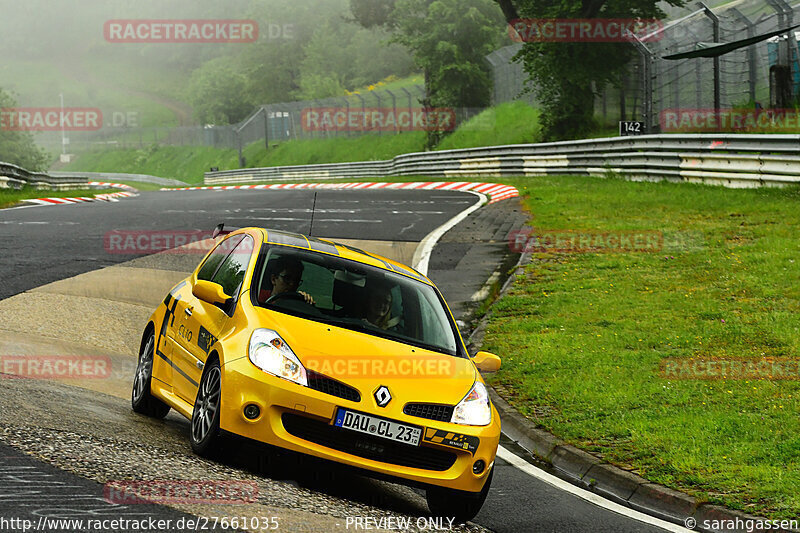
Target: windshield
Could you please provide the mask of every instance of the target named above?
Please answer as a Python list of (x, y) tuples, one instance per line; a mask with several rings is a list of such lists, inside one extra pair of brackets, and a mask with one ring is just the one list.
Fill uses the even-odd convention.
[(272, 246), (263, 251), (254, 278), (253, 300), (256, 305), (277, 311), (393, 340), (452, 355), (461, 355), (454, 325), (436, 290), (428, 284), (378, 268), (324, 254), (302, 251), (280, 246)]

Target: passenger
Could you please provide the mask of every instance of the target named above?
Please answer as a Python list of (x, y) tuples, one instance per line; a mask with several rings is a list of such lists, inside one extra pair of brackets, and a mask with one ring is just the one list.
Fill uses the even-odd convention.
[(261, 289), (258, 296), (258, 301), (262, 304), (266, 302), (269, 298), (278, 294), (290, 292), (300, 294), (306, 302), (313, 305), (314, 303), (313, 297), (307, 293), (302, 291), (297, 291), (302, 278), (303, 268), (302, 262), (296, 258), (289, 256), (282, 256), (277, 259), (270, 261), (267, 266), (267, 271), (265, 274), (270, 283), (271, 288), (267, 289)]
[(390, 287), (384, 284), (372, 282), (367, 284), (366, 289), (366, 301), (364, 307), (364, 319), (371, 324), (382, 329), (389, 329), (396, 326), (399, 322), (400, 318), (391, 316), (392, 304), (392, 295)]

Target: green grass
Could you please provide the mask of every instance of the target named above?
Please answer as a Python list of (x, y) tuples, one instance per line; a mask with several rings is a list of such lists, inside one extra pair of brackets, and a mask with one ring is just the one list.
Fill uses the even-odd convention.
[[(400, 154), (424, 151), (425, 132), (410, 132), (401, 134), (345, 136), (288, 141), (266, 151), (262, 142), (253, 143), (243, 150), (247, 168), (391, 159)], [(142, 150), (128, 149), (88, 152), (80, 154), (66, 169), (79, 171), (141, 173), (182, 180), (194, 184), (202, 183), (203, 173), (213, 166), (223, 170), (239, 168), (237, 150), (206, 147), (154, 147)], [(539, 139), (538, 111), (522, 103), (509, 103), (486, 111), (466, 123), (441, 143), (439, 149), (464, 148), (491, 145), (535, 142)]]
[(24, 187), (20, 190), (6, 189), (0, 189), (0, 208), (4, 208), (9, 207), (23, 200), (28, 199), (55, 197), (61, 198), (66, 197), (89, 196), (93, 196), (97, 194), (105, 194), (109, 193), (120, 192), (119, 189), (86, 189), (59, 191), (39, 190), (29, 187)]
[(540, 141), (539, 111), (523, 102), (514, 102), (501, 104), (486, 110), (462, 125), (457, 130), (447, 137), (437, 146), (437, 150), (444, 150), (473, 147), (511, 144), (534, 143)]
[(684, 184), (626, 182), (616, 179), (551, 177), (502, 181), (518, 186), (538, 229), (662, 231), (667, 239), (679, 232), (689, 236), (688, 245), (651, 253), (538, 253), (511, 291), (494, 305), (483, 348), (503, 356), (503, 369), (490, 380), (510, 391), (511, 402), (538, 425), (570, 443), (624, 467), (630, 467), (649, 480), (689, 492), (700, 499), (771, 517), (790, 518), (800, 516), (800, 385), (797, 381), (737, 380), (669, 380), (658, 372), (664, 358), (800, 357), (800, 260), (797, 243), (800, 193), (797, 188), (744, 190)]
[(92, 151), (81, 154), (63, 169), (87, 172), (111, 172), (144, 174), (181, 180), (190, 183), (202, 183), (204, 173), (212, 167), (223, 169), (239, 168), (236, 150), (217, 149), (212, 147), (152, 147), (144, 150), (122, 150)]
[(357, 161), (386, 160), (405, 153), (423, 151), (426, 135), (422, 132), (407, 133), (380, 135), (365, 135), (350, 137), (340, 136), (327, 138), (296, 140), (283, 143), (268, 151), (264, 149), (263, 143), (256, 143), (249, 146), (244, 152), (249, 167), (259, 167), (288, 165), (334, 163)]
[(424, 85), (424, 78), (422, 74), (413, 74), (403, 78), (398, 78), (395, 76), (389, 76), (380, 81), (370, 85), (355, 89), (352, 93), (358, 92), (359, 93), (364, 94), (370, 91), (370, 87), (374, 90), (390, 90), (393, 92), (399, 92), (398, 99), (401, 95), (405, 98), (405, 93), (403, 93), (402, 88), (406, 88), (418, 85)]

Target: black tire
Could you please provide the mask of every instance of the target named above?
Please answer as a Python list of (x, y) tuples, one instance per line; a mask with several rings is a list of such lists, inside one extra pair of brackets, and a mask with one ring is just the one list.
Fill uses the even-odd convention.
[(155, 347), (155, 337), (150, 329), (143, 340), (133, 384), (131, 396), (131, 404), (134, 412), (158, 419), (162, 419), (170, 412), (170, 406), (159, 399), (152, 396), (150, 389), (152, 377), (152, 372)]
[(491, 484), (493, 473), (492, 469), (480, 493), (470, 493), (456, 490), (433, 487), (426, 490), (426, 499), (431, 514), (436, 517), (454, 518), (456, 523), (464, 523), (474, 518), (478, 513), (486, 500)]
[(220, 434), (219, 422), (220, 417), (221, 383), (221, 368), (218, 360), (212, 359), (206, 366), (199, 387), (192, 414), (190, 433), (191, 447), (196, 454), (205, 457), (213, 457), (220, 451), (222, 438)]

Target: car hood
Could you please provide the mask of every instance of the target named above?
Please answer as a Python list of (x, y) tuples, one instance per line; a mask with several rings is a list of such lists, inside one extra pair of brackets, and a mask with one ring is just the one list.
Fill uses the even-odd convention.
[(461, 401), (470, 390), (477, 378), (477, 372), (471, 360), (432, 351), (360, 332), (271, 311), (265, 311), (263, 325), (278, 332), (289, 345), (306, 368), (354, 387), (360, 391), (364, 407), (379, 407), (373, 393), (382, 385), (388, 388), (392, 398), (390, 404), (379, 409), (387, 414), (400, 410), (407, 403), (428, 403), (454, 405)]

